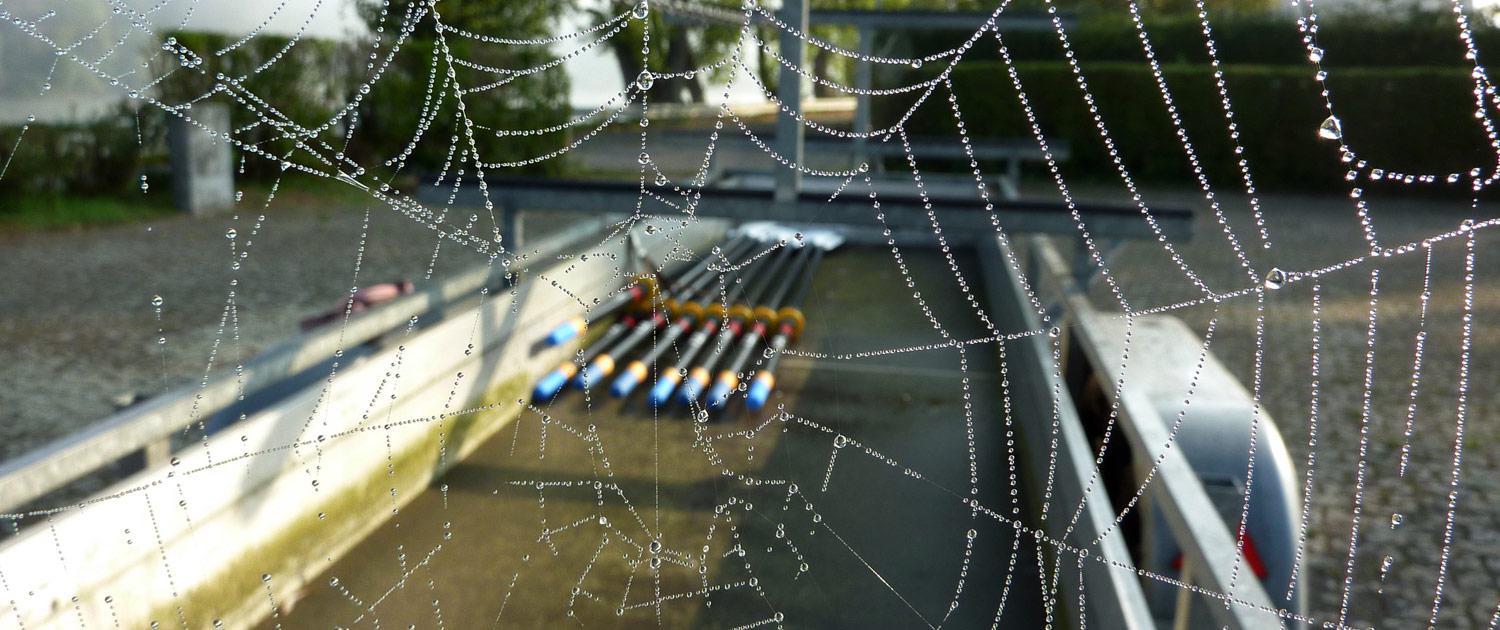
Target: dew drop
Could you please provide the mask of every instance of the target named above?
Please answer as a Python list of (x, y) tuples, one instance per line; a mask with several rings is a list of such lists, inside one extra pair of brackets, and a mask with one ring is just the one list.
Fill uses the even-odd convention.
[(1328, 140), (1340, 140), (1342, 137), (1341, 123), (1337, 117), (1330, 115), (1321, 124), (1318, 129), (1318, 136), (1323, 139)]
[(1268, 289), (1279, 289), (1284, 286), (1287, 280), (1287, 273), (1278, 268), (1273, 268), (1267, 272), (1264, 281), (1264, 286)]

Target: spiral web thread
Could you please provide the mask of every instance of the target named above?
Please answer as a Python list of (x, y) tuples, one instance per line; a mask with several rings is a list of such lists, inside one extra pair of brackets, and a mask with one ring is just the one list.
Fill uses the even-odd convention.
[[(1368, 251), (1330, 263), (1299, 266), (1296, 257), (1280, 254), (1276, 205), (1258, 193), (1251, 161), (1237, 163), (1240, 181), (1211, 183), (1189, 132), (1182, 126), (1172, 87), (1157, 60), (1143, 10), (1132, 0), (1126, 6), (1159, 95), (1140, 95), (1140, 106), (1160, 107), (1176, 132), (1195, 190), (1217, 232), (1199, 237), (1220, 245), (1233, 273), (1214, 276), (1191, 264), (1182, 247), (1164, 233), (1135, 180), (1087, 81), (1089, 70), (1072, 54), (1069, 29), (1049, 0), (1045, 8), (1078, 87), (1075, 95), (1088, 106), (1096, 137), (1067, 140), (1103, 143), (1122, 189), (1156, 239), (1138, 247), (1157, 248), (1169, 263), (1150, 282), (1183, 282), (1191, 296), (1158, 305), (1138, 297), (1139, 274), (1120, 274), (1089, 232), (1064, 167), (1054, 159), (1024, 74), (1013, 60), (996, 20), (1011, 8), (1005, 0), (950, 48), (912, 58), (866, 56), (796, 30), (772, 9), (747, 1), (740, 9), (739, 39), (747, 45), (689, 73), (648, 70), (597, 107), (543, 129), (488, 128), (468, 119), (463, 100), (473, 94), (511, 89), (515, 78), (561, 70), (563, 63), (600, 48), (637, 21), (645, 31), (643, 57), (652, 45), (650, 13), (672, 6), (660, 0), (660, 7), (646, 3), (578, 30), (532, 39), (445, 26), (442, 2), (431, 1), (383, 14), (381, 25), (366, 44), (369, 62), (347, 105), (326, 120), (292, 120), (269, 104), (270, 96), (249, 92), (244, 78), (216, 74), (214, 61), (257, 38), (287, 8), (285, 1), (267, 11), (265, 21), (243, 38), (217, 51), (193, 50), (169, 38), (155, 55), (171, 68), (158, 77), (144, 71), (114, 75), (100, 64), (133, 38), (154, 40), (150, 15), (183, 0), (167, 0), (140, 12), (120, 2), (95, 32), (123, 28), (126, 35), (112, 42), (90, 36), (79, 41), (56, 41), (48, 35), (47, 15), (23, 15), (1, 3), (10, 37), (29, 37), (55, 50), (57, 63), (80, 67), (99, 81), (155, 110), (196, 125), (191, 104), (212, 98), (231, 102), (257, 121), (225, 133), (203, 128), (247, 158), (278, 164), (283, 177), (310, 176), (341, 182), (367, 195), (370, 209), (362, 218), (367, 229), (371, 213), (394, 212), (437, 233), (431, 264), (436, 266), (442, 244), (450, 246), (446, 257), (481, 260), (504, 268), (527, 258), (503, 247), (500, 220), (484, 183), (485, 177), (562, 158), (599, 137), (604, 130), (640, 121), (639, 193), (633, 214), (608, 233), (606, 243), (651, 217), (683, 218), (683, 228), (698, 220), (695, 211), (709, 182), (716, 150), (724, 136), (744, 135), (777, 169), (795, 169), (806, 175), (838, 178), (842, 183), (835, 196), (866, 196), (871, 200), (872, 225), (882, 227), (870, 164), (828, 171), (792, 161), (759, 135), (730, 102), (730, 90), (747, 84), (781, 109), (780, 116), (794, 116), (812, 134), (901, 145), (914, 190), (925, 197), (924, 173), (913, 152), (905, 126), (921, 107), (948, 110), (955, 132), (946, 139), (964, 148), (976, 183), (973, 202), (995, 218), (996, 207), (964, 122), (987, 114), (966, 108), (950, 78), (957, 64), (976, 47), (995, 50), (1006, 67), (993, 82), (1013, 89), (1031, 139), (1042, 151), (1051, 184), (1075, 223), (1088, 262), (1101, 282), (1099, 298), (1120, 311), (1125, 322), (1125, 356), (1129, 357), (1134, 323), (1151, 314), (1198, 314), (1205, 321), (1200, 357), (1208, 357), (1231, 311), (1252, 313), (1249, 387), (1254, 400), (1250, 454), (1253, 461), (1266, 398), (1291, 399), (1294, 393), (1273, 391), (1265, 384), (1267, 348), (1283, 343), (1267, 334), (1268, 301), (1278, 313), (1299, 309), (1311, 324), (1307, 381), (1312, 385), (1298, 415), (1280, 415), (1288, 440), (1306, 441), (1305, 458), (1298, 462), (1304, 508), (1292, 584), (1268, 586), (1268, 591), (1291, 591), (1311, 579), (1309, 550), (1314, 497), (1322, 496), (1317, 481), (1330, 449), (1357, 451), (1350, 502), (1340, 512), (1349, 523), (1347, 536), (1325, 544), (1341, 559), (1327, 583), (1310, 586), (1339, 593), (1334, 606), (1315, 606), (1306, 618), (1285, 611), (1264, 611), (1286, 623), (1351, 624), (1351, 602), (1367, 573), (1356, 570), (1361, 542), (1367, 532), (1387, 524), (1397, 530), (1407, 516), (1378, 513), (1364, 499), (1368, 478), (1376, 475), (1405, 477), (1418, 466), (1436, 469), (1442, 495), (1438, 556), (1427, 578), (1426, 623), (1437, 624), (1449, 609), (1443, 605), (1456, 588), (1464, 601), (1495, 602), (1495, 585), (1455, 582), (1449, 568), (1468, 542), (1458, 529), (1464, 495), (1466, 434), (1488, 418), (1473, 413), (1478, 242), (1500, 219), (1482, 217), (1481, 195), (1500, 179), (1500, 137), (1491, 118), (1500, 110), (1500, 97), (1481, 62), (1464, 3), (1452, 1), (1453, 26), (1472, 67), (1474, 123), (1481, 126), (1495, 155), (1495, 165), (1477, 165), (1466, 173), (1408, 173), (1371, 163), (1347, 142), (1334, 89), (1320, 92), (1328, 118), (1319, 129), (1289, 129), (1284, 133), (1315, 133), (1336, 146), (1346, 175), (1352, 216)], [(842, 500), (837, 492), (829, 493), (840, 463), (850, 458), (868, 458), (898, 468), (904, 463), (860, 442), (857, 427), (837, 418), (802, 417), (782, 407), (754, 419), (738, 432), (706, 423), (707, 412), (695, 408), (695, 452), (723, 467), (729, 483), (716, 507), (712, 526), (703, 535), (739, 537), (736, 510), (749, 501), (735, 494), (743, 487), (785, 486), (785, 506), (795, 507), (785, 524), (810, 526), (808, 537), (790, 533), (780, 547), (767, 552), (802, 557), (798, 544), (843, 548), (914, 614), (902, 624), (940, 626), (959, 606), (992, 608), (997, 627), (1012, 600), (1013, 573), (1021, 563), (1034, 562), (1042, 583), (1038, 587), (1049, 620), (1066, 599), (1066, 610), (1087, 611), (1092, 596), (1082, 591), (1066, 593), (1060, 577), (1089, 563), (1110, 563), (1094, 548), (1044, 536), (1020, 511), (1021, 498), (1013, 494), (1009, 505), (987, 505), (971, 498), (981, 483), (973, 445), (974, 412), (965, 406), (970, 488), (945, 487), (923, 472), (905, 467), (905, 475), (925, 491), (962, 503), (977, 527), (929, 535), (964, 537), (966, 551), (981, 537), (980, 523), (1014, 529), (1019, 535), (1005, 560), (1007, 576), (1000, 592), (979, 592), (963, 580), (971, 563), (966, 554), (949, 602), (911, 601), (879, 572), (879, 550), (855, 549), (840, 535), (840, 525), (820, 518), (824, 502)], [(658, 497), (629, 496), (612, 482), (613, 471), (579, 483), (592, 486), (602, 504), (606, 494), (637, 516), (634, 523), (616, 523), (605, 518), (556, 525), (543, 519), (538, 526), (541, 541), (568, 534), (598, 542), (591, 561), (579, 568), (578, 587), (556, 595), (574, 606), (615, 606), (582, 585), (600, 557), (624, 554), (632, 580), (651, 581), (669, 564), (703, 574), (700, 591), (630, 596), (631, 584), (617, 607), (626, 610), (653, 608), (660, 622), (663, 607), (706, 605), (714, 594), (747, 588), (764, 596), (759, 578), (712, 583), (704, 569), (710, 561), (706, 545), (698, 554), (692, 541), (663, 541), (637, 510), (655, 502), (659, 508), (661, 471), (653, 471)], [(905, 347), (793, 349), (784, 352), (791, 357), (840, 363), (909, 353), (952, 353), (959, 374), (952, 393), (966, 400), (972, 387), (968, 353), (992, 347), (1000, 350), (1003, 371), (1006, 344), (1038, 336), (1050, 339), (1055, 362), (1062, 353), (1056, 323), (1015, 259), (1006, 262), (1021, 276), (1030, 303), (1043, 323), (1035, 330), (1000, 330), (972, 292), (973, 283), (943, 239), (940, 215), (928, 213), (947, 268), (987, 335), (959, 339), (921, 297), (931, 281), (910, 273), (897, 237), (889, 237), (892, 258), (913, 290), (910, 298), (944, 341)], [(380, 166), (357, 163), (343, 152), (351, 136), (360, 132), (359, 106), (423, 22), (438, 28), (428, 84), (419, 120), (407, 143), (385, 148), (390, 156)], [(693, 174), (676, 182), (660, 169), (652, 154), (648, 92), (653, 81), (726, 72), (730, 79), (701, 150), (703, 162)], [(860, 134), (828, 126), (792, 111), (759, 79), (745, 50), (765, 53), (807, 80), (842, 94), (911, 103), (885, 126)], [(1328, 297), (1334, 286), (1353, 286), (1367, 296), (1362, 364), (1345, 371), (1362, 394), (1354, 422), (1358, 439), (1347, 444), (1327, 442), (1330, 422), (1351, 422), (1346, 418), (1330, 418), (1321, 412), (1327, 389), (1338, 375), (1326, 357)], [(719, 444), (749, 443), (764, 431), (791, 430), (828, 434), (826, 473), (818, 489), (737, 469)], [(1462, 190), (1471, 199), (1465, 218), (1414, 237), (1382, 238), (1374, 215), (1375, 203), (1361, 189), (1369, 181), (1386, 187)], [(865, 90), (790, 64), (751, 25), (761, 21), (838, 57), (871, 64), (932, 68), (933, 77), (907, 85)], [(1421, 273), (1420, 316), (1407, 360), (1377, 360), (1382, 271), (1417, 267)], [(435, 207), (393, 187), (396, 176), (408, 173), (407, 159), (422, 144), (446, 144), (447, 160), (437, 174), (437, 187), (455, 193), (476, 188), (484, 200), (481, 211), (468, 212), (452, 204)], [(1456, 333), (1442, 339), (1455, 347), (1452, 365), (1435, 365), (1427, 358), (1435, 342), (1427, 310), (1443, 270), (1435, 270), (1435, 259), (1457, 269), (1457, 285), (1442, 295), (1457, 301)], [(545, 421), (541, 449), (547, 440), (579, 440), (607, 462), (608, 445), (592, 431), (595, 414), (608, 414), (591, 398), (586, 418), (553, 417), (552, 402), (526, 404), (523, 418)], [(461, 40), (496, 47), (550, 46), (561, 52), (555, 60), (530, 68), (496, 68), (451, 54), (450, 41)], [(358, 605), (349, 623), (378, 622), (381, 602), (444, 549), (441, 545), (410, 558), (403, 551), (401, 568), (385, 593), (350, 593), (336, 578), (327, 585)], [(1196, 1), (1207, 53), (1227, 135), (1236, 155), (1244, 155), (1233, 99), (1222, 71), (1207, 7)], [(1317, 37), (1318, 9), (1311, 0), (1291, 0), (1292, 17), (1303, 36), (1308, 73), (1322, 83), (1328, 77)], [(477, 134), (492, 134), (499, 138), (532, 136), (560, 139), (553, 149), (520, 159), (490, 158), (482, 154)], [(256, 263), (253, 239), (266, 227), (266, 215), (238, 214), (227, 232), (234, 271)], [(218, 337), (204, 364), (204, 375), (226, 366), (228, 351), (220, 355), (220, 344), (238, 350), (240, 313), (235, 301), (235, 279), (228, 288)], [(151, 90), (174, 73), (195, 73), (214, 77), (212, 91), (187, 102), (163, 102)], [(130, 500), (138, 489), (6, 516), (23, 529), (103, 502)], [(345, 435), (308, 436), (316, 419), (309, 417), (298, 441), (216, 460), (212, 467), (245, 461), (290, 448), (314, 460), (323, 440), (338, 440)], [(1424, 461), (1411, 444), (1424, 430), (1452, 432), (1448, 460)], [(1084, 506), (1059, 503), (1048, 488), (1041, 497), (1023, 497), (1041, 508), (1041, 519), (1068, 519), (1070, 533), (1083, 513)], [(424, 423), (508, 404), (485, 404), (467, 409), (405, 410), (406, 418), (390, 418), (387, 423)], [(1399, 467), (1370, 458), (1372, 443), (1394, 426), (1401, 441)], [(273, 129), (296, 147), (285, 155), (241, 139), (253, 126)], [(511, 479), (513, 487), (534, 489), (541, 512), (550, 496), (574, 491), (573, 485), (540, 479)], [(481, 588), (504, 594), (498, 625), (510, 610), (528, 605), (510, 595), (519, 580), (525, 579), (523, 562), (510, 578)], [(460, 134), (445, 139), (425, 133), (433, 118), (451, 110)], [(1409, 364), (1409, 383), (1385, 383), (1378, 376), (1377, 364)], [(764, 619), (746, 620), (743, 627), (797, 622), (768, 600)], [(1404, 402), (1398, 409), (1377, 408), (1376, 392), (1396, 385)], [(1421, 386), (1437, 369), (1455, 372), (1451, 385), (1435, 393)], [(1115, 392), (1144, 377), (1123, 357)], [(1117, 439), (1118, 395), (1112, 399), (1103, 448)], [(399, 397), (400, 361), (390, 366), (390, 387), (379, 391)], [(1044, 474), (1051, 480), (1055, 470), (1017, 471), (1014, 452), (1009, 452), (1009, 476)], [(738, 546), (731, 550), (742, 558), (748, 575), (756, 576), (755, 555)], [(1194, 588), (1163, 575), (1140, 571), (1144, 580), (1169, 584), (1175, 588)], [(1153, 477), (1148, 475), (1124, 511), (1137, 509)], [(1379, 561), (1380, 590), (1396, 560), (1388, 554)], [(1249, 504), (1239, 510), (1240, 519), (1228, 523), (1244, 539)], [(155, 506), (154, 519), (188, 518), (167, 506)], [(1231, 606), (1246, 605), (1231, 593), (1201, 593)], [(27, 570), (25, 567), (3, 567), (0, 579), (11, 583)], [(435, 588), (433, 622), (441, 627), (443, 593)], [(1038, 543), (1033, 558), (1020, 548), (1020, 538), (1035, 535)], [(812, 569), (806, 561), (790, 576), (765, 576), (764, 579), (799, 579)], [(1174, 436), (1192, 399), (1191, 386), (1173, 425)], [(1226, 210), (1226, 202), (1243, 203), (1249, 212), (1240, 216)], [(341, 374), (333, 368), (323, 387), (334, 388)], [(281, 54), (252, 71), (258, 73), (282, 61)], [(59, 561), (67, 561), (67, 541), (59, 541)], [(1255, 579), (1236, 563), (1235, 579)], [(1433, 397), (1442, 396), (1448, 411), (1439, 414)], [(996, 219), (994, 237), (1010, 242)], [(362, 253), (352, 264), (357, 288)], [(280, 178), (265, 201), (265, 208), (274, 202)], [(604, 284), (617, 285), (626, 278), (618, 273)], [(1111, 570), (1138, 572), (1134, 567), (1115, 564)], [(269, 608), (279, 605), (268, 585)], [(189, 8), (180, 26), (187, 26), (194, 9)], [(313, 484), (325, 472), (308, 471)], [(584, 259), (594, 251), (586, 248), (575, 254)], [(685, 259), (705, 252), (678, 252)], [(162, 570), (173, 572), (164, 554)], [(661, 237), (675, 240), (674, 227)], [(9, 592), (12, 603), (25, 594)], [(1376, 422), (1394, 416), (1395, 425)]]

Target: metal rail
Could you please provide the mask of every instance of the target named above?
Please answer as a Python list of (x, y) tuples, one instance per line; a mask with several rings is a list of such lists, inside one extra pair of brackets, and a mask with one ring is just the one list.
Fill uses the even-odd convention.
[[(504, 276), (499, 268), (478, 267), (350, 319), (344, 327), (326, 327), (293, 337), (246, 363), (242, 371), (220, 370), (204, 383), (180, 387), (119, 412), (91, 426), (0, 464), (0, 512), (12, 511), (137, 452), (146, 451), (147, 468), (170, 457), (170, 436), (255, 393), (265, 390), (294, 375), (331, 360), (339, 350), (358, 346), (408, 324), (411, 318), (435, 312)], [(583, 223), (536, 244), (531, 255), (508, 268), (511, 273), (524, 270), (534, 263), (548, 264), (558, 255), (575, 249), (602, 228), (603, 219)]]
[[(1086, 500), (1084, 513), (1070, 535), (1063, 539), (1068, 520), (1053, 510), (1044, 520), (1033, 514), (1026, 524), (1048, 538), (1037, 538), (1038, 545), (1050, 540), (1089, 550), (1094, 559), (1084, 562), (1081, 578), (1077, 571), (1059, 571), (1059, 592), (1086, 592), (1089, 626), (1141, 630), (1157, 628), (1136, 572), (1119, 568), (1135, 565), (1118, 529), (1103, 538), (1096, 547), (1088, 544), (1107, 530), (1113, 516), (1105, 489), (1096, 484), (1090, 488), (1086, 483), (1093, 470), (1093, 454), (1073, 401), (1061, 385), (1060, 373), (1054, 360), (1052, 338), (1038, 334), (1003, 342), (1002, 363), (1006, 371), (1002, 382), (1010, 409), (1035, 411), (1017, 414), (1015, 424), (1016, 449), (1023, 469), (1034, 473), (1050, 470), (1050, 474), (1024, 474), (1021, 478), (1027, 496), (1040, 497), (1050, 488), (1053, 506), (1073, 506)], [(1010, 264), (1015, 254), (995, 236), (988, 237), (977, 248), (986, 298), (1001, 330), (1034, 330), (1042, 324), (1029, 299), (1018, 269)], [(1054, 614), (1055, 619), (1077, 619), (1078, 610)], [(1073, 598), (1059, 597), (1056, 604), (1065, 609), (1073, 608)]]
[[(837, 198), (804, 189), (793, 200), (778, 202), (771, 189), (714, 187), (704, 190), (691, 216), (808, 224), (831, 224), (854, 227), (875, 225), (877, 213), (861, 186), (852, 186)], [(488, 197), (508, 214), (532, 210), (549, 210), (597, 214), (601, 209), (634, 207), (642, 189), (637, 182), (582, 181), (494, 178), (487, 183)], [(890, 191), (879, 196), (880, 211), (887, 228), (925, 233), (934, 246), (926, 203), (938, 212), (948, 241), (955, 245), (972, 245), (995, 232), (991, 217), (975, 193), (962, 197), (938, 195), (932, 190), (926, 202), (911, 189)], [(1065, 203), (1037, 200), (997, 200), (992, 202), (1001, 227), (1012, 233), (1026, 232), (1077, 235), (1078, 227)], [(1135, 207), (1116, 204), (1079, 203), (1076, 207), (1091, 233), (1098, 238), (1157, 238)], [(1192, 227), (1192, 211), (1180, 208), (1153, 208), (1153, 214), (1167, 239), (1190, 238)], [(486, 199), (472, 186), (458, 192), (424, 183), (416, 193), (420, 199), (446, 203), (451, 196), (459, 206), (481, 206)], [(646, 185), (647, 194), (670, 200), (679, 195), (672, 188)], [(686, 215), (663, 205), (669, 212), (687, 219)], [(921, 240), (903, 244), (920, 247)]]
[[(1208, 592), (1233, 596), (1235, 603), (1212, 602), (1208, 607), (1218, 624), (1231, 629), (1280, 627), (1283, 621), (1274, 613), (1277, 609), (1261, 583), (1252, 575), (1233, 580), (1233, 567), (1249, 565), (1239, 553), (1237, 543), (1195, 471), (1180, 451), (1173, 455), (1171, 438), (1153, 403), (1134, 388), (1117, 389), (1114, 379), (1099, 379), (1109, 396), (1118, 396), (1120, 409), (1118, 423), (1128, 440), (1131, 450), (1144, 461), (1155, 462), (1158, 468), (1152, 487), (1175, 540), (1184, 551), (1183, 580)], [(1083, 321), (1108, 315), (1097, 313), (1077, 283), (1065, 259), (1047, 239), (1034, 237), (1027, 240), (1034, 276), (1047, 294), (1060, 298), (1071, 321)], [(1119, 358), (1105, 355), (1102, 341), (1093, 337), (1097, 332), (1087, 325), (1069, 327), (1074, 339), (1093, 365), (1104, 365)]]

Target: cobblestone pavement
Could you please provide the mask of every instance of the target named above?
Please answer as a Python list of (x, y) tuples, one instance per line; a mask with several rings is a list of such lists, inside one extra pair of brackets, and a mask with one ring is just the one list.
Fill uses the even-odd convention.
[[(1464, 284), (1464, 239), (1451, 239), (1434, 248), (1423, 364), (1416, 401), (1409, 467), (1403, 477), (1399, 465), (1407, 420), (1426, 259), (1423, 251), (1351, 267), (1322, 278), (1321, 372), (1307, 564), (1303, 579), (1313, 618), (1360, 626), (1427, 627), (1442, 557), (1457, 422)], [(1493, 499), (1500, 483), (1500, 356), (1494, 351), (1500, 337), (1500, 238), (1490, 230), (1478, 235), (1470, 387), (1456, 516), (1438, 625), (1442, 627), (1489, 627), (1500, 599), (1500, 503)], [(1312, 402), (1312, 282), (1298, 282), (1266, 294), (1262, 400), (1283, 433), (1301, 477), (1308, 468)], [(1358, 257), (1368, 252), (1350, 201), (1324, 198), (1270, 197), (1264, 205), (1273, 248), (1262, 249), (1246, 208), (1227, 208), (1225, 215), (1256, 271), (1311, 269)], [(1127, 244), (1112, 266), (1126, 299), (1138, 309), (1202, 297), (1154, 242)], [(1148, 202), (1192, 205), (1200, 210), (1195, 240), (1179, 249), (1187, 262), (1218, 293), (1250, 285), (1218, 221), (1198, 196), (1175, 194), (1150, 197)], [(1464, 202), (1387, 200), (1371, 198), (1378, 239), (1389, 246), (1456, 229), (1472, 212)], [(1221, 303), (1213, 352), (1249, 386), (1254, 373), (1257, 303), (1252, 295)], [(1371, 407), (1352, 591), (1346, 603), (1344, 589), (1359, 471), (1371, 272), (1379, 269)], [(1201, 334), (1216, 311), (1210, 304), (1173, 311)], [(1113, 302), (1106, 291), (1096, 284), (1093, 299), (1101, 305)], [(1500, 209), (1482, 205), (1479, 217), (1496, 216)]]

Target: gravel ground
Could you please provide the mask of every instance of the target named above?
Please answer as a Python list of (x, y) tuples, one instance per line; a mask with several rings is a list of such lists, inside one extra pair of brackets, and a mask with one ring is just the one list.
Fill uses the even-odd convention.
[[(286, 193), (265, 209), (248, 194), (234, 212), (211, 218), (175, 217), (151, 223), (81, 231), (0, 234), (0, 274), (8, 285), (0, 294), (0, 383), (0, 459), (12, 457), (100, 419), (115, 410), (115, 399), (132, 393), (148, 396), (201, 379), (224, 320), (231, 288), (238, 313), (225, 328), (214, 367), (231, 366), (294, 333), (301, 318), (334, 307), (351, 286), (402, 278), (422, 281), (434, 259), (437, 234), (386, 207), (373, 207), (364, 230), (365, 207), (353, 200), (310, 193)], [(482, 262), (480, 255), (446, 242), (435, 262), (433, 279)], [(235, 228), (238, 249), (249, 254), (235, 272), (227, 229)], [(368, 234), (362, 259), (358, 257), (362, 231)], [(151, 300), (162, 297), (159, 321)]]
[[(436, 234), (385, 208), (372, 208), (366, 230), (362, 205), (291, 194), (273, 204), (256, 230), (259, 202), (247, 199), (237, 214), (208, 219), (174, 218), (143, 225), (73, 232), (0, 235), (0, 272), (8, 286), (0, 295), (0, 408), (0, 459), (12, 457), (105, 416), (122, 393), (150, 395), (201, 378), (221, 326), (233, 276), (238, 319), (223, 335), (216, 366), (230, 366), (294, 332), (299, 318), (330, 307), (352, 285), (398, 278), (424, 279), (433, 260)], [(1436, 585), (1453, 457), (1463, 281), (1463, 240), (1453, 239), (1435, 249), (1426, 344), (1409, 471), (1398, 476), (1423, 282), (1423, 253), (1382, 260), (1367, 464), (1348, 623), (1426, 625)], [(1339, 619), (1359, 460), (1370, 271), (1369, 262), (1323, 278), (1322, 359), (1307, 584), (1315, 618)], [(1500, 582), (1500, 506), (1491, 499), (1500, 474), (1500, 391), (1495, 388), (1499, 355), (1488, 351), (1500, 338), (1500, 266), (1490, 254), (1495, 235), (1479, 234), (1472, 369), (1461, 486), (1440, 625), (1483, 628), (1494, 614)], [(1245, 208), (1228, 208), (1227, 220), (1249, 247), (1252, 268), (1310, 269), (1360, 256), (1367, 249), (1347, 199), (1270, 197), (1265, 202), (1273, 249), (1261, 250)], [(1299, 282), (1267, 295), (1262, 397), (1304, 471), (1310, 422), (1311, 282)], [(1136, 309), (1200, 297), (1154, 243), (1132, 243), (1112, 264), (1125, 295)], [(1389, 201), (1374, 197), (1377, 234), (1387, 243), (1404, 242), (1453, 228), (1473, 212), (1460, 203)], [(1203, 212), (1196, 239), (1180, 248), (1189, 265), (1219, 292), (1248, 286), (1213, 214)], [(1251, 295), (1220, 304), (1214, 352), (1249, 384), (1255, 355), (1255, 299)], [(446, 245), (436, 259), (434, 278), (480, 262), (478, 255)], [(1200, 332), (1215, 313), (1212, 304), (1174, 310)], [(250, 254), (239, 272), (232, 272), (228, 227)], [(1201, 199), (1181, 193), (1152, 195), (1149, 201), (1204, 206)], [(164, 298), (159, 322), (150, 301), (155, 294)], [(363, 231), (369, 234), (362, 259), (357, 257)], [(1389, 555), (1390, 568), (1382, 580), (1381, 565)]]
[[(1409, 469), (1400, 475), (1423, 287), (1425, 251), (1362, 264), (1322, 277), (1321, 369), (1311, 515), (1304, 575), (1312, 617), (1364, 626), (1426, 627), (1437, 587), (1454, 454), (1464, 289), (1464, 239), (1452, 239), (1434, 247), (1423, 366), (1416, 401)], [(1500, 240), (1488, 230), (1476, 237), (1476, 276), (1469, 402), (1453, 538), (1439, 623), (1440, 627), (1489, 627), (1500, 596), (1500, 504), (1493, 500), (1500, 480), (1500, 393), (1495, 387), (1500, 358), (1492, 349), (1500, 339), (1500, 263), (1491, 253)], [(1361, 256), (1368, 251), (1350, 201), (1336, 198), (1270, 197), (1263, 204), (1273, 248), (1262, 249), (1248, 208), (1231, 206), (1224, 212), (1256, 271), (1313, 269)], [(1306, 474), (1312, 420), (1312, 282), (1295, 282), (1266, 296), (1262, 400), (1284, 435), (1301, 476)], [(1126, 244), (1112, 266), (1126, 299), (1136, 310), (1202, 297), (1155, 243)], [(1189, 266), (1216, 292), (1251, 286), (1218, 221), (1199, 196), (1183, 193), (1148, 196), (1151, 203), (1189, 205), (1199, 209), (1197, 237), (1179, 249)], [(1497, 208), (1481, 207), (1477, 214), (1461, 202), (1371, 198), (1377, 237), (1389, 246), (1456, 229), (1465, 217), (1495, 217)], [(1252, 294), (1220, 304), (1213, 351), (1247, 386), (1254, 381), (1257, 303)], [(1351, 594), (1346, 606), (1343, 593), (1359, 471), (1371, 274), (1380, 269), (1367, 455)], [(1210, 303), (1173, 311), (1201, 334), (1216, 312)], [(1104, 285), (1096, 281), (1093, 298), (1102, 305), (1114, 303)]]

